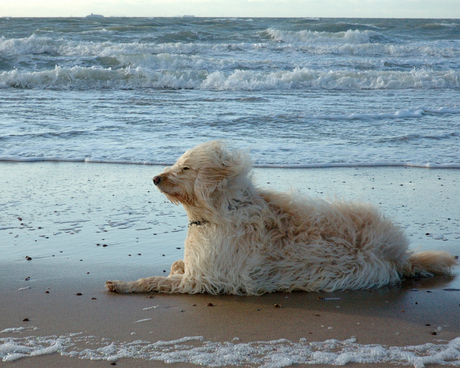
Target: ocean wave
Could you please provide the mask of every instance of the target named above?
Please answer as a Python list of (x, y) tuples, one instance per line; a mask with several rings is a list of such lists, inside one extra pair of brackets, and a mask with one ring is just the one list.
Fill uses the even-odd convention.
[(249, 91), (254, 90), (324, 89), (329, 90), (377, 90), (426, 89), (449, 88), (455, 89), (460, 87), (460, 72), (454, 70), (438, 71), (433, 71), (425, 69), (414, 69), (408, 72), (396, 71), (319, 71), (308, 68), (295, 68), (291, 70), (262, 72), (250, 70), (236, 70), (228, 72), (194, 69), (154, 70), (144, 67), (126, 67), (117, 69), (96, 67), (83, 67), (77, 66), (69, 68), (57, 66), (52, 70), (40, 71), (33, 72), (16, 70), (0, 73), (0, 88), (70, 89), (81, 89), (88, 90), (101, 88), (116, 89), (146, 88), (163, 89), (237, 90)]
[(377, 141), (378, 143), (399, 142), (417, 141), (424, 140), (443, 140), (448, 139), (455, 138), (460, 136), (460, 132), (458, 131), (448, 133), (440, 134), (407, 134), (399, 136), (388, 138), (380, 139)]
[(0, 135), (0, 140), (11, 139), (11, 138), (16, 139), (32, 139), (41, 138), (46, 139), (51, 138), (70, 139), (76, 137), (90, 135), (91, 132), (84, 130), (64, 130), (59, 132), (54, 131), (32, 132), (15, 134), (7, 135)]
[(338, 32), (323, 32), (306, 30), (298, 31), (287, 31), (270, 28), (261, 33), (266, 35), (270, 38), (278, 42), (301, 43), (329, 43), (333, 42), (338, 43), (351, 43), (356, 44), (369, 43), (372, 37), (377, 35), (378, 33), (374, 31), (370, 31), (350, 30)]
[[(455, 43), (416, 43), (387, 42), (388, 37), (373, 31), (358, 31), (358, 30), (334, 33), (311, 31), (284, 31), (270, 28), (263, 32), (269, 39), (265, 42), (249, 42), (245, 40), (238, 42), (228, 40), (216, 43), (212, 42), (205, 42), (200, 40), (175, 42), (165, 39), (161, 43), (159, 39), (149, 42), (132, 41), (128, 42), (116, 42), (108, 40), (100, 41), (69, 40), (62, 38), (56, 39), (46, 36), (39, 36), (35, 34), (25, 38), (0, 38), (0, 53), (6, 58), (39, 55), (71, 57), (108, 57), (145, 56), (160, 54), (183, 55), (198, 55), (203, 60), (221, 55), (230, 51), (241, 51), (250, 53), (262, 50), (273, 51), (305, 52), (321, 55), (354, 55), (371, 56), (382, 55), (402, 57), (460, 58), (460, 47)], [(55, 59), (56, 65), (63, 60)], [(78, 58), (73, 61), (78, 63)], [(252, 55), (255, 60), (258, 58)]]
[(58, 53), (58, 51), (62, 42), (56, 41), (49, 37), (37, 36), (34, 34), (26, 38), (16, 38), (8, 39), (4, 37), (0, 37), (0, 53), (6, 55), (19, 55), (42, 54), (53, 54)]
[[(398, 110), (394, 112), (376, 113), (362, 113), (340, 114), (332, 114), (310, 115), (305, 116), (306, 119), (324, 120), (332, 120), (336, 121), (347, 120), (361, 120), (404, 119), (419, 118), (426, 114), (460, 114), (460, 107), (452, 107), (448, 108), (444, 107), (438, 108), (431, 108), (422, 106), (412, 109), (402, 110)], [(432, 136), (432, 138), (439, 138), (439, 139), (459, 136), (460, 132), (455, 131), (450, 133), (444, 134), (437, 136)]]
[(168, 52), (175, 54), (191, 54), (199, 49), (210, 45), (205, 43), (196, 45), (192, 43), (179, 42), (173, 43), (145, 43), (137, 42), (117, 43), (110, 41), (97, 42), (91, 41), (77, 41), (62, 39), (54, 39), (50, 37), (38, 36), (34, 34), (28, 37), (8, 39), (4, 37), (0, 38), (0, 53), (6, 55), (38, 55), (42, 54), (68, 56), (113, 56), (124, 55), (155, 54)]

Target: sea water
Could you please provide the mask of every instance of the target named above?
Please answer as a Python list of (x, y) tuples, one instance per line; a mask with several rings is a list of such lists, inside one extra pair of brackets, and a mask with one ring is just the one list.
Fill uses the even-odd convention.
[(0, 159), (14, 161), (55, 160), (72, 161), (170, 164), (188, 148), (207, 140), (224, 139), (234, 146), (251, 150), (256, 165), (289, 167), (369, 165), (400, 165), (460, 167), (460, 20), (337, 19), (189, 18), (27, 18), (0, 18)]
[[(459, 169), (460, 163), (460, 20), (339, 19), (159, 18), (82, 18), (38, 19), (1, 18), (0, 23), (0, 161), (51, 161), (102, 162), (133, 164), (171, 164), (188, 148), (210, 139), (225, 139), (233, 146), (250, 150), (257, 167), (402, 166), (435, 167)], [(242, 343), (238, 341), (210, 342), (199, 336), (191, 336), (175, 341), (137, 341), (128, 343), (70, 333), (62, 336), (34, 336), (35, 327), (11, 327), (0, 332), (0, 358), (4, 361), (59, 352), (65, 356), (113, 361), (125, 357), (216, 366), (239, 364), (272, 367), (317, 363), (339, 365), (349, 362), (407, 364), (418, 367), (431, 363), (460, 366), (460, 342), (458, 338), (433, 344), (401, 347), (358, 344), (356, 340), (296, 341), (283, 340)], [(75, 220), (61, 231), (78, 234), (81, 223)], [(117, 224), (105, 223), (101, 227), (131, 226), (124, 217)], [(49, 209), (50, 217), (61, 213)], [(78, 348), (89, 343), (95, 348)], [(2, 232), (13, 231), (8, 226)]]

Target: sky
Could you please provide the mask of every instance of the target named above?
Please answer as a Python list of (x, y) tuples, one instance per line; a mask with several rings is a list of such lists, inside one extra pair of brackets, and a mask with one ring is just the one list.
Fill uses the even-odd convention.
[(378, 18), (460, 18), (460, 0), (0, 0), (0, 17), (81, 17), (93, 13), (108, 16), (128, 16), (135, 17), (144, 16), (148, 17), (193, 15), (207, 17), (343, 17)]

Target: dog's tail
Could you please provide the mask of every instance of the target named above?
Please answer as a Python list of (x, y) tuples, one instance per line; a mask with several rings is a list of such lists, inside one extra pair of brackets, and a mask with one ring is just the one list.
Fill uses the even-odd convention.
[(450, 253), (443, 251), (425, 251), (411, 254), (408, 261), (408, 267), (404, 270), (403, 275), (408, 277), (417, 275), (424, 276), (430, 276), (434, 274), (446, 275), (450, 275), (452, 269), (458, 262), (458, 257), (453, 257)]

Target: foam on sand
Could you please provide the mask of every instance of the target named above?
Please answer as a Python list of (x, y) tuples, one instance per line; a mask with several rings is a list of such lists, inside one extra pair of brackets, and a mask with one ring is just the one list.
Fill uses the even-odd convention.
[[(209, 342), (201, 336), (192, 336), (174, 340), (153, 342), (138, 340), (130, 343), (72, 333), (59, 336), (38, 337), (34, 336), (20, 337), (0, 337), (0, 357), (4, 363), (24, 358), (57, 353), (63, 356), (84, 359), (114, 361), (124, 358), (132, 358), (170, 363), (188, 363), (211, 367), (219, 367), (231, 365), (251, 364), (262, 367), (286, 367), (296, 364), (313, 364), (344, 365), (348, 363), (381, 364), (396, 364), (409, 365), (420, 368), (428, 364), (442, 364), (448, 366), (460, 366), (460, 337), (437, 344), (429, 343), (413, 346), (388, 346), (376, 344), (360, 344), (353, 338), (341, 341), (334, 339), (317, 342), (311, 342), (304, 338), (296, 342), (283, 339), (271, 341), (259, 341), (244, 343), (237, 338), (230, 342)], [(15, 329), (5, 329), (0, 334), (6, 334)], [(16, 332), (25, 331), (20, 327)], [(24, 330), (30, 331), (33, 327)]]

